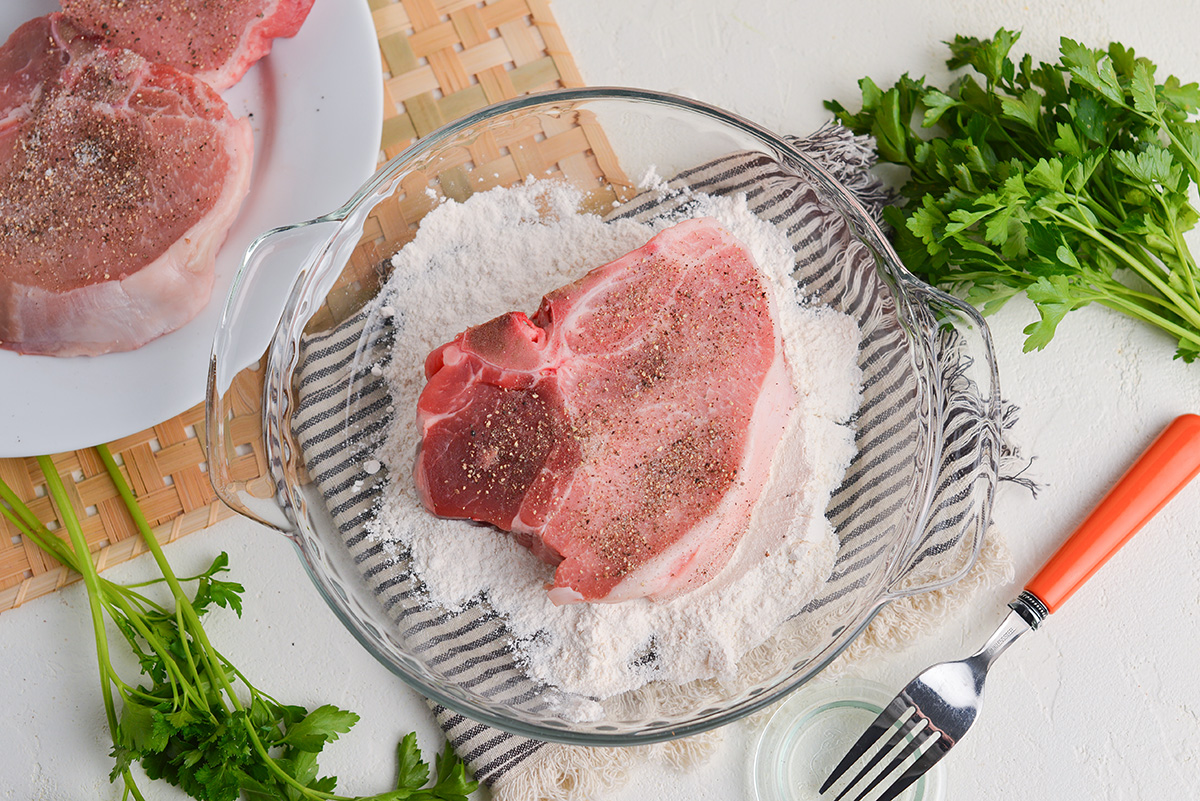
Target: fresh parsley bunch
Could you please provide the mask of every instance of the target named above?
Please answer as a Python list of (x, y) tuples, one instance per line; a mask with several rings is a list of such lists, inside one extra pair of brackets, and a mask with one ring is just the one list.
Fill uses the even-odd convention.
[(907, 203), (885, 210), (900, 258), (911, 271), (934, 284), (965, 291), (967, 299), (990, 314), (1022, 291), (1035, 303), (1041, 319), (1026, 328), (1025, 351), (1044, 348), (1067, 312), (1094, 302), (1161, 328), (1178, 342), (1177, 356), (1191, 362), (1200, 351), (1200, 271), (1183, 237), (1199, 219), (1189, 194), (1200, 179), (1200, 124), (1188, 118), (1200, 107), (1200, 88), (1171, 77), (1156, 83), (1154, 64), (1115, 42), (1102, 52), (1062, 37), (1059, 62), (1034, 64), (1028, 55), (1015, 62), (1009, 54), (1020, 34), (1001, 29), (990, 40), (959, 36), (949, 43), (951, 70), (972, 67), (945, 91), (905, 75), (886, 92), (868, 78), (861, 79), (862, 110), (853, 114), (835, 100), (825, 103), (841, 122), (856, 132), (873, 134), (881, 161), (908, 167), (908, 178), (900, 190)]
[[(105, 710), (113, 742), (114, 767), (110, 779), (123, 782), (125, 799), (145, 800), (130, 768), (137, 761), (151, 779), (166, 780), (200, 801), (308, 801), (462, 801), (478, 787), (448, 744), (436, 760), (433, 784), (413, 733), (404, 737), (397, 748), (398, 776), (395, 789), (356, 800), (334, 793), (336, 777), (319, 775), (317, 759), (324, 746), (348, 731), (360, 717), (327, 704), (310, 711), (300, 706), (282, 704), (256, 687), (210, 643), (200, 618), (215, 605), (241, 613), (242, 586), (221, 577), (228, 569), (226, 554), (221, 553), (204, 573), (183, 579), (175, 575), (107, 446), (96, 449), (161, 572), (160, 577), (135, 585), (118, 584), (100, 576), (89, 558), (87, 541), (51, 458), (38, 457), (50, 495), (61, 516), (66, 542), (44, 526), (15, 492), (0, 479), (0, 514), (49, 555), (81, 574), (88, 593)], [(136, 658), (145, 681), (137, 685), (126, 681), (112, 666), (107, 618)], [(172, 601), (161, 604), (142, 591), (149, 585), (165, 585)], [(183, 584), (195, 584), (190, 597)]]

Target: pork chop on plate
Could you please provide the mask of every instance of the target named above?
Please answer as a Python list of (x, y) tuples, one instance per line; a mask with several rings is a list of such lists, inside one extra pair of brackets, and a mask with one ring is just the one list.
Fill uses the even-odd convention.
[(222, 99), (210, 86), (173, 68), (154, 64), (132, 52), (107, 46), (58, 13), (26, 22), (0, 49), (0, 347), (26, 353), (62, 356), (91, 355), (133, 349), (188, 322), (210, 299), (215, 256), (249, 189), (253, 144), (248, 121), (235, 119)]
[(104, 37), (109, 44), (135, 51), (148, 59), (194, 75), (219, 91), (234, 85), (256, 61), (269, 53), (274, 38), (294, 36), (299, 30), (316, 0), (62, 0), (62, 8), (89, 32)]
[(512, 533), (540, 557), (557, 566), (550, 596), (555, 603), (616, 602), (639, 597), (669, 599), (713, 580), (747, 530), (753, 510), (768, 480), (775, 451), (796, 401), (770, 293), (750, 253), (713, 219), (685, 221), (656, 235), (646, 245), (547, 295), (532, 318), (515, 311), (466, 331), (430, 354), (426, 362), (427, 384), (418, 401), (418, 426), (422, 439), (415, 469), (416, 485), (425, 505), (437, 515), (485, 521)]

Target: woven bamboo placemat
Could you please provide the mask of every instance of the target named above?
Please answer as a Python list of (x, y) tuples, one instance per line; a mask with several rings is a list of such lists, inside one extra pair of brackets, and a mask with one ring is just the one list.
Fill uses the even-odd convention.
[[(448, 122), (497, 101), (548, 89), (583, 85), (546, 0), (368, 0), (379, 43), (384, 79), (384, 117), (380, 159), (393, 157), (417, 138)], [(108, 444), (161, 543), (170, 542), (235, 514), (217, 500), (207, 476), (204, 409), (201, 403), (181, 415)], [(52, 455), (99, 568), (127, 561), (147, 550), (93, 447)], [(481, 143), (476, 164), (491, 164), (495, 183), (509, 183), (528, 173), (585, 171), (602, 175), (609, 155), (599, 131), (585, 124), (567, 130), (531, 132), (522, 141)], [(404, 244), (429, 201), (399, 197), (395, 203), (381, 204), (372, 215), (340, 288), (328, 299), (328, 319), (340, 319), (364, 292), (372, 290), (380, 261)], [(0, 613), (53, 591), (77, 578), (44, 554), (0, 516)], [(229, 429), (238, 457), (231, 469), (232, 477), (249, 485), (262, 484), (266, 468), (261, 445), (261, 372), (249, 368), (234, 380), (236, 399)], [(35, 458), (0, 459), (0, 476), (50, 528), (58, 527), (58, 512), (48, 495)]]

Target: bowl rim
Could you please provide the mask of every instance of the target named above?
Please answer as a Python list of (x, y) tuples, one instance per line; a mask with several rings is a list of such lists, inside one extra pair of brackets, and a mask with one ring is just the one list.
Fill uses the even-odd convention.
[[(737, 114), (694, 99), (657, 91), (615, 86), (556, 89), (491, 104), (451, 122), (426, 135), (389, 160), (339, 208), (323, 216), (278, 231), (325, 222), (344, 222), (358, 213), (409, 164), (480, 122), (541, 106), (592, 101), (629, 101), (678, 109), (716, 120), (756, 140), (760, 145), (803, 165), (851, 214), (858, 233), (877, 254), (890, 275), (903, 289), (956, 307), (984, 337), (991, 382), (991, 407), (998, 409), (998, 380), (987, 327), (979, 311), (916, 278), (906, 269), (876, 222), (852, 193), (826, 169), (781, 136)], [(864, 608), (859, 619), (848, 622), (819, 660), (814, 660), (773, 686), (729, 709), (711, 712), (681, 725), (659, 726), (644, 732), (604, 732), (551, 728), (505, 717), (483, 708), (469, 706), (453, 695), (409, 672), (403, 664), (380, 652), (356, 618), (339, 600), (340, 593), (328, 582), (330, 578), (306, 550), (299, 531), (288, 532), (313, 583), (337, 617), (362, 646), (395, 675), (426, 698), (474, 720), (516, 735), (573, 745), (620, 746), (655, 743), (698, 734), (746, 717), (778, 701), (817, 675), (852, 643), (887, 602), (898, 596), (888, 593), (897, 562), (903, 562), (903, 548), (898, 548), (884, 569), (883, 592)], [(919, 513), (913, 524), (913, 531), (923, 530), (936, 480), (937, 466), (933, 466), (922, 497), (917, 497)], [(943, 430), (936, 426), (930, 450), (931, 458), (941, 451)], [(298, 504), (289, 485), (286, 490), (293, 509), (304, 507), (303, 498)], [(309, 270), (305, 270), (292, 289), (300, 290)], [(271, 345), (272, 363), (279, 340), (274, 337)], [(272, 377), (269, 370), (267, 392)]]

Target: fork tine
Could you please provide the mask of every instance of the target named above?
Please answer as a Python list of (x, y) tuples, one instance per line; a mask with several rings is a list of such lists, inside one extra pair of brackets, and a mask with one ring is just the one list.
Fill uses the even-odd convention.
[[(877, 774), (857, 795), (854, 801), (862, 801), (873, 789), (895, 773), (906, 760), (915, 755), (922, 756), (929, 751), (922, 752), (923, 748), (932, 747), (932, 743), (940, 736), (940, 732), (930, 733), (927, 720), (923, 718), (913, 731), (913, 738), (882, 771)], [(907, 777), (907, 771), (884, 793), (891, 792), (900, 781)], [(896, 792), (897, 796), (915, 777), (903, 786)]]
[(845, 756), (834, 769), (819, 789), (819, 794), (824, 794), (836, 781), (842, 777), (851, 766), (905, 714), (911, 707), (899, 696), (894, 698), (849, 750)]
[[(859, 785), (885, 757), (891, 754), (903, 742), (911, 736), (914, 737), (927, 722), (915, 713), (915, 708), (909, 707), (900, 720), (894, 733), (882, 747), (878, 749), (867, 763), (847, 784), (847, 785), (833, 801), (840, 801)], [(902, 761), (912, 750), (906, 742), (897, 758)], [(886, 776), (894, 767), (894, 762), (879, 776)], [(866, 791), (859, 793), (857, 798), (861, 799)], [(879, 782), (877, 778), (868, 788)]]
[(929, 720), (913, 714), (900, 727), (884, 749), (871, 760), (871, 766), (875, 765), (902, 741), (907, 740), (896, 754), (894, 759), (881, 771), (861, 790), (855, 786), (869, 775), (869, 770), (860, 771), (848, 788), (842, 791), (842, 796), (854, 789), (858, 791), (858, 795), (854, 796), (854, 801), (861, 801), (885, 779), (890, 776), (909, 758), (918, 751), (928, 737), (921, 735), (928, 735)]
[[(854, 790), (882, 759), (894, 751), (894, 749), (907, 739), (908, 735), (913, 734), (913, 728), (919, 723), (924, 725), (924, 721), (918, 718), (911, 705), (894, 725), (895, 731), (872, 756), (870, 760), (854, 776), (833, 800), (840, 801)], [(908, 751), (907, 742), (901, 752)]]
[(940, 735), (926, 748), (924, 753), (888, 788), (875, 801), (892, 801), (902, 793), (912, 784), (931, 769), (950, 749), (942, 747)]

